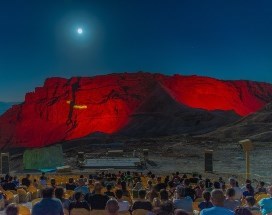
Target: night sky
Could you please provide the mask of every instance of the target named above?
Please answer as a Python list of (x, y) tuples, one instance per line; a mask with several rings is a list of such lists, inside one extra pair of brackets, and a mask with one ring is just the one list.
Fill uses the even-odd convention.
[[(58, 76), (64, 77), (79, 76), (89, 76), (117, 72), (133, 72), (140, 71), (158, 72), (166, 74), (194, 74), (214, 77), (222, 79), (245, 79), (272, 82), (272, 0), (177, 0), (160, 1), (156, 0), (99, 0), (95, 1), (87, 0), (32, 0), (7, 0), (0, 3), (0, 101), (22, 101), (26, 92), (33, 91), (35, 86), (41, 86), (47, 77)], [(77, 28), (83, 28), (83, 34), (77, 34)]]

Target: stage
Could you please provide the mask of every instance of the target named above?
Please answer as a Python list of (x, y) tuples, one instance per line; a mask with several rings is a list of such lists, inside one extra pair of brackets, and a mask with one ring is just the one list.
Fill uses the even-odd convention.
[(141, 163), (140, 158), (129, 158), (121, 157), (117, 157), (115, 158), (109, 158), (91, 159), (86, 159), (82, 167), (85, 168), (98, 168), (96, 169), (105, 168), (110, 168), (123, 169), (134, 168), (138, 168)]

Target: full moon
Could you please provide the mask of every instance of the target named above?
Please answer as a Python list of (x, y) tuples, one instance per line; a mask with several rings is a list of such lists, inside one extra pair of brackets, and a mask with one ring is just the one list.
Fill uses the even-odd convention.
[(78, 34), (82, 34), (83, 33), (83, 29), (82, 28), (78, 28), (77, 31)]

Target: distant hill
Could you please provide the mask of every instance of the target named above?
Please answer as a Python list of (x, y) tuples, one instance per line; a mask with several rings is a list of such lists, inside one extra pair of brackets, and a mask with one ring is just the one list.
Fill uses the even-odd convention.
[(0, 148), (4, 149), (9, 148), (26, 147), (30, 148), (41, 147), (65, 141), (83, 138), (98, 132), (107, 135), (118, 135), (142, 137), (154, 137), (166, 135), (185, 134), (202, 134), (213, 131), (234, 122), (259, 110), (272, 101), (272, 85), (267, 83), (248, 81), (225, 81), (208, 77), (175, 75), (171, 76), (160, 74), (139, 72), (137, 73), (122, 73), (103, 75), (91, 77), (73, 77), (69, 79), (56, 77), (48, 78), (43, 86), (35, 88), (34, 92), (27, 93), (24, 102), (11, 108), (0, 116)]
[(1, 115), (6, 111), (13, 105), (18, 104), (18, 102), (0, 102), (0, 115)]
[(242, 118), (236, 122), (220, 128), (203, 136), (212, 139), (230, 140), (239, 141), (239, 140), (249, 138), (254, 141), (261, 141), (266, 142), (272, 140), (272, 103), (269, 103), (263, 108), (261, 110)]

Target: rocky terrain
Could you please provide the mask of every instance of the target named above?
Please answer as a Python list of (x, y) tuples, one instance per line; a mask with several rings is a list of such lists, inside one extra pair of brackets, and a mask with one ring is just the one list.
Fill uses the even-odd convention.
[(101, 133), (106, 135), (143, 136), (172, 135), (177, 133), (195, 135), (207, 133), (234, 122), (259, 110), (272, 100), (272, 84), (247, 81), (223, 81), (207, 77), (175, 75), (171, 76), (139, 72), (135, 73), (112, 74), (92, 77), (75, 77), (70, 79), (60, 78), (50, 78), (45, 81), (44, 86), (36, 88), (34, 92), (27, 93), (23, 103), (12, 107), (0, 117), (0, 145), (1, 149), (24, 147), (41, 147), (69, 140), (73, 140), (87, 137), (95, 133)]

